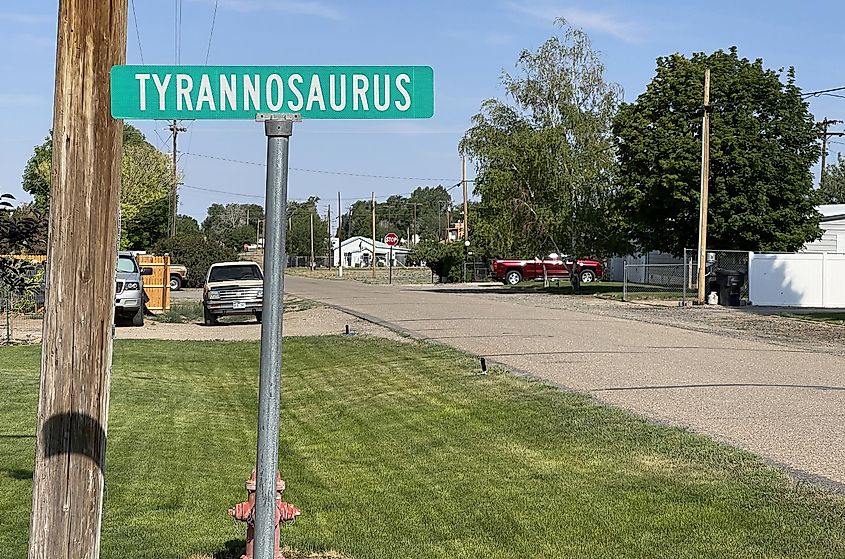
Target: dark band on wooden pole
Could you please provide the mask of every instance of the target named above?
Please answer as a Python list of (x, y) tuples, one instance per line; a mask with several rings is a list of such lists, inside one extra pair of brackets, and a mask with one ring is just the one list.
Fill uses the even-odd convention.
[(44, 323), (29, 550), (29, 559), (96, 559), (99, 555), (105, 455), (111, 366), (118, 212), (122, 147), (122, 123), (110, 117), (110, 69), (125, 62), (127, 0), (60, 0), (59, 13), (53, 129), (46, 305)]

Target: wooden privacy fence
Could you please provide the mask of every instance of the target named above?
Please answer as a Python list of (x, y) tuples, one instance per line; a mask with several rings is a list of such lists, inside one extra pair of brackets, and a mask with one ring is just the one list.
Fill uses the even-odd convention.
[(149, 311), (167, 311), (171, 307), (169, 282), (170, 278), (170, 256), (138, 255), (135, 257), (140, 268), (151, 268), (153, 272), (151, 275), (143, 277), (145, 291), (149, 299), (146, 304)]
[[(169, 286), (170, 270), (170, 255), (159, 256), (151, 255), (137, 255), (136, 260), (140, 268), (152, 268), (152, 275), (143, 277), (145, 292), (148, 296), (147, 309), (151, 311), (166, 311), (170, 309), (170, 290)], [(4, 257), (41, 263), (46, 262), (46, 255), (0, 255)]]

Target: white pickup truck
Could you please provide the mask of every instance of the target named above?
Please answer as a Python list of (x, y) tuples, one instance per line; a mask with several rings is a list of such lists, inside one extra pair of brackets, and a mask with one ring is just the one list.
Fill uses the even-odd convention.
[(254, 315), (260, 324), (262, 317), (263, 293), (263, 275), (258, 265), (252, 262), (239, 261), (218, 263), (214, 264), (209, 268), (203, 292), (204, 323), (208, 326), (216, 324), (220, 316), (228, 315), (241, 315), (250, 314)]

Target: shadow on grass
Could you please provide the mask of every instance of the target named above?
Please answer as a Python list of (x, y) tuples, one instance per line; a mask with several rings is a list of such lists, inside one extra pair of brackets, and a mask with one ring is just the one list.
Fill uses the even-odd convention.
[(465, 287), (445, 287), (441, 288), (435, 287), (421, 290), (436, 293), (491, 293), (515, 295), (529, 293), (546, 293), (568, 295), (588, 296), (605, 294), (622, 296), (622, 284), (615, 282), (598, 282), (581, 285), (579, 290), (575, 292), (572, 286), (566, 281), (562, 281), (559, 286), (554, 282), (548, 287), (544, 288), (541, 282), (523, 282), (514, 286), (509, 285), (505, 286), (492, 284), (488, 285)]
[(212, 555), (212, 559), (240, 559), (245, 553), (246, 545), (246, 541), (242, 539), (228, 540), (224, 545), (224, 549), (216, 552)]
[(3, 475), (9, 478), (21, 481), (28, 480), (32, 480), (34, 472), (32, 470), (22, 469), (2, 469)]

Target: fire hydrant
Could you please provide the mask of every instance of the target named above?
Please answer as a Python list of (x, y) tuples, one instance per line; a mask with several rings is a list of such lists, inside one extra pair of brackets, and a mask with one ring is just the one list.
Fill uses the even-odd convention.
[[(256, 494), (256, 472), (254, 468), (251, 475), (245, 484), (248, 495), (247, 501), (239, 503), (228, 510), (228, 514), (235, 519), (247, 523), (246, 553), (240, 559), (254, 559), (255, 513), (254, 513)], [(302, 512), (294, 505), (281, 501), (281, 495), (285, 488), (284, 482), (277, 471), (276, 478), (276, 499), (274, 559), (284, 559), (280, 549), (280, 525), (284, 522), (293, 522)]]

